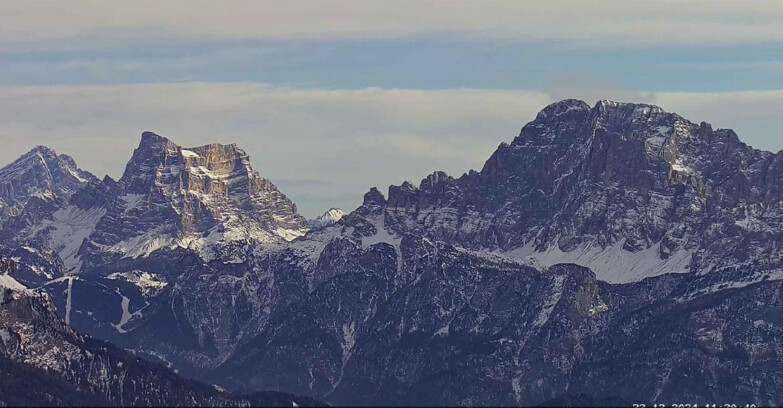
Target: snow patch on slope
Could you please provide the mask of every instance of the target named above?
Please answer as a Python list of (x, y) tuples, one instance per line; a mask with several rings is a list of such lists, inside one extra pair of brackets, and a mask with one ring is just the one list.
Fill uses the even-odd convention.
[(72, 293), (73, 283), (73, 279), (72, 277), (68, 279), (67, 294), (66, 305), (65, 322), (70, 325), (70, 319), (72, 304)]
[(291, 241), (296, 238), (303, 236), (306, 232), (306, 230), (300, 230), (288, 229), (279, 227), (273, 232), (287, 241)]
[(537, 252), (532, 244), (507, 252), (493, 252), (510, 258), (539, 263), (544, 269), (560, 263), (573, 263), (591, 269), (596, 275), (597, 279), (610, 283), (626, 283), (637, 282), (649, 277), (657, 276), (668, 273), (688, 273), (693, 252), (682, 249), (673, 253), (666, 259), (660, 258), (660, 243), (635, 253), (623, 249), (623, 242), (618, 242), (612, 246), (605, 248), (595, 245), (586, 245), (569, 252), (562, 251), (556, 244), (542, 252)]
[(555, 276), (550, 296), (546, 303), (542, 307), (533, 324), (534, 327), (541, 327), (547, 323), (554, 309), (559, 302), (562, 296), (562, 286), (566, 276), (559, 275)]
[(401, 239), (389, 233), (385, 226), (385, 222), (383, 216), (376, 216), (369, 219), (375, 227), (376, 231), (374, 235), (362, 237), (362, 246), (366, 248), (379, 243), (385, 243), (393, 245), (399, 250)]
[(356, 342), (356, 327), (355, 322), (351, 322), (349, 326), (346, 322), (342, 326), (343, 341), (342, 348), (342, 355), (343, 365), (345, 365), (352, 352)]
[(144, 201), (146, 196), (142, 194), (134, 194), (130, 193), (120, 197), (124, 204), (124, 212), (127, 213), (132, 210), (139, 207)]
[(783, 269), (778, 270), (770, 271), (761, 271), (746, 277), (742, 280), (724, 282), (719, 282), (701, 289), (686, 296), (685, 296), (675, 300), (679, 302), (690, 300), (706, 294), (717, 292), (730, 289), (738, 289), (761, 282), (770, 281), (776, 281), (783, 280)]
[(345, 230), (337, 226), (331, 226), (329, 227), (309, 232), (306, 239), (299, 240), (291, 242), (286, 245), (277, 246), (276, 249), (281, 250), (288, 248), (294, 249), (298, 254), (302, 255), (302, 259), (301, 266), (306, 269), (314, 265), (317, 261), (327, 244), (335, 238), (342, 235), (350, 236), (353, 232), (353, 228), (349, 228)]
[[(30, 290), (27, 287), (17, 281), (11, 276), (3, 273), (0, 277), (0, 287), (12, 290), (25, 292)], [(0, 301), (2, 301), (2, 298), (0, 298)]]
[(127, 333), (122, 327), (131, 319), (131, 314), (129, 311), (129, 307), (130, 299), (122, 294), (118, 288), (116, 291), (118, 295), (120, 295), (122, 299), (121, 302), (121, 306), (122, 314), (120, 320), (117, 324), (113, 324), (116, 330), (121, 333)]
[(116, 272), (108, 275), (107, 278), (114, 280), (121, 280), (133, 284), (138, 287), (145, 297), (155, 296), (168, 285), (167, 281), (163, 275), (148, 272), (139, 270), (131, 270), (133, 271), (121, 272)]
[(176, 239), (167, 234), (157, 230), (153, 230), (146, 233), (122, 241), (113, 245), (102, 248), (108, 252), (122, 254), (124, 258), (130, 258), (134, 259), (144, 256), (148, 256), (153, 252), (161, 248), (174, 245), (176, 243)]
[(374, 235), (362, 237), (362, 247), (366, 248), (379, 243), (386, 243), (391, 245), (394, 247), (396, 255), (397, 271), (397, 276), (401, 276), (403, 262), (401, 244), (402, 239), (389, 233), (385, 225), (385, 218), (382, 216), (376, 216), (369, 219), (375, 227), (376, 231)]
[(107, 211), (103, 208), (92, 208), (85, 210), (71, 205), (56, 211), (52, 215), (52, 219), (43, 220), (40, 224), (25, 234), (25, 238), (32, 239), (44, 230), (48, 230), (48, 246), (58, 253), (64, 264), (66, 273), (78, 273), (81, 266), (78, 251), (84, 241), (95, 229), (97, 224)]
[(181, 149), (180, 151), (183, 156), (183, 157), (190, 158), (200, 158), (202, 157), (198, 154), (190, 150), (185, 149)]

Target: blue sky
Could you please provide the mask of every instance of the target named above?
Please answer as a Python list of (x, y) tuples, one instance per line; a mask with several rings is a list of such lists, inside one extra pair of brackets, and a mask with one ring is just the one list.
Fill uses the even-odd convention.
[(354, 209), (369, 186), (385, 187), (406, 179), (416, 182), (436, 169), (456, 175), (480, 166), (499, 143), (508, 140), (548, 102), (569, 97), (655, 103), (690, 119), (736, 129), (742, 139), (757, 148), (776, 151), (783, 148), (778, 116), (783, 109), (783, 5), (778, 2), (448, 2), (128, 2), (7, 2), (0, 4), (0, 126), (0, 135), (6, 146), (0, 154), (0, 162), (7, 163), (36, 144), (46, 144), (71, 155), (87, 170), (118, 178), (143, 129), (156, 131), (185, 146), (234, 141), (250, 153), (255, 168), (291, 197), (306, 216), (313, 216), (332, 206)]

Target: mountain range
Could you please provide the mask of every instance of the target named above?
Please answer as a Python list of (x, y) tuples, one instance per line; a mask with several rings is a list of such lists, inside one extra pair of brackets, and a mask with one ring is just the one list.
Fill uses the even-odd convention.
[[(362, 205), (349, 213), (334, 208), (310, 222), (298, 214), (295, 204), (252, 168), (248, 154), (233, 144), (184, 148), (152, 132), (144, 132), (120, 180), (100, 179), (77, 167), (72, 158), (39, 146), (0, 171), (0, 254), (16, 262), (12, 287), (37, 303), (3, 303), (4, 316), (22, 315), (21, 308), (48, 310), (28, 336), (28, 359), (44, 355), (54, 341), (75, 344), (110, 344), (112, 354), (160, 363), (184, 377), (244, 395), (260, 391), (283, 391), (341, 405), (533, 405), (571, 399), (673, 404), (684, 402), (783, 405), (783, 284), (783, 152), (763, 152), (745, 145), (733, 131), (696, 123), (652, 105), (598, 101), (593, 107), (575, 99), (547, 105), (510, 143), (501, 143), (481, 169), (455, 177), (436, 171), (415, 184), (406, 181), (382, 194), (376, 187), (365, 193)], [(142, 390), (134, 403), (107, 393), (92, 393), (114, 405), (161, 403), (163, 397)], [(92, 381), (84, 365), (65, 364), (74, 370), (51, 381)], [(31, 364), (9, 351), (15, 346), (3, 335), (3, 357)], [(104, 390), (124, 384), (107, 377), (94, 385)], [(207, 398), (226, 398), (212, 388)], [(213, 405), (216, 400), (192, 400)]]
[(3, 259), (0, 263), (0, 326), (0, 362), (0, 375), (3, 391), (0, 400), (3, 406), (63, 406), (181, 406), (185, 405), (220, 406), (311, 406), (323, 404), (309, 398), (274, 392), (257, 392), (242, 396), (234, 396), (217, 386), (210, 386), (184, 379), (161, 365), (145, 361), (108, 343), (78, 334), (58, 318), (49, 296), (44, 292), (30, 290), (13, 278), (9, 269), (13, 262)]

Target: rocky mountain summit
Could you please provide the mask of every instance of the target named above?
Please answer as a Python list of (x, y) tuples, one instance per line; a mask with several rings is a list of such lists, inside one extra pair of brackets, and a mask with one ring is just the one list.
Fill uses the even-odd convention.
[(263, 243), (278, 243), (301, 236), (307, 231), (306, 220), (297, 213), (296, 206), (268, 180), (261, 177), (251, 168), (248, 155), (235, 145), (214, 144), (193, 148), (182, 148), (165, 138), (146, 131), (118, 183), (107, 183), (111, 198), (107, 204), (106, 215), (100, 219), (84, 248), (85, 257), (93, 257), (85, 268), (99, 268), (102, 264), (124, 258), (135, 258), (148, 255), (160, 248), (179, 246), (209, 252), (213, 244), (245, 240)]
[(423, 180), (418, 188), (410, 183), (390, 187), (388, 200), (378, 202), (386, 207), (388, 226), (395, 231), (416, 231), (434, 239), (454, 243), (468, 248), (498, 251), (513, 257), (529, 257), (548, 265), (558, 262), (575, 262), (592, 268), (603, 281), (623, 283), (671, 272), (703, 273), (753, 263), (751, 280), (779, 272), (783, 262), (780, 234), (783, 229), (783, 151), (776, 154), (755, 150), (741, 142), (732, 130), (715, 130), (707, 123), (695, 124), (655, 106), (600, 101), (592, 108), (582, 101), (566, 100), (545, 107), (510, 144), (502, 144), (478, 173), (473, 171), (457, 179), (437, 172)]
[[(544, 108), (511, 143), (502, 143), (481, 170), (454, 177), (436, 171), (419, 182), (390, 186), (386, 195), (374, 188), (365, 195), (363, 205), (346, 215), (326, 214), (308, 227), (289, 200), (251, 169), (246, 155), (232, 144), (184, 149), (159, 136), (146, 132), (120, 180), (91, 180), (36, 218), (19, 211), (5, 225), (0, 252), (19, 260), (19, 276), (49, 293), (60, 317), (79, 331), (106, 340), (193, 377), (240, 392), (273, 389), (308, 395), (340, 404), (532, 405), (576, 397), (593, 401), (748, 403), (775, 405), (783, 404), (781, 292), (783, 279), (783, 154), (758, 151), (742, 143), (733, 131), (695, 123), (651, 105), (600, 101), (593, 106), (567, 99)], [(76, 250), (63, 244), (81, 236)]]
[(74, 193), (89, 182), (97, 180), (93, 175), (78, 168), (72, 158), (66, 155), (59, 155), (52, 149), (42, 146), (37, 146), (29, 152), (10, 164), (0, 169), (0, 226), (11, 217), (17, 216), (26, 209), (30, 211), (35, 211), (35, 207), (44, 207), (51, 202), (67, 202)]

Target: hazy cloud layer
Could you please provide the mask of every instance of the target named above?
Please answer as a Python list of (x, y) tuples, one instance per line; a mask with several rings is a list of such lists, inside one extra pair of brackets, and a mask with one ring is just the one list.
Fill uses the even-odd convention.
[(118, 178), (144, 130), (153, 130), (186, 147), (215, 142), (236, 142), (250, 154), (255, 168), (282, 188), (299, 206), (304, 215), (313, 216), (332, 206), (354, 209), (370, 186), (386, 187), (406, 179), (416, 183), (434, 170), (444, 170), (456, 177), (472, 168), (479, 168), (499, 143), (515, 138), (520, 128), (548, 103), (568, 96), (585, 99), (591, 104), (600, 97), (621, 100), (642, 98), (695, 121), (705, 120), (719, 127), (733, 127), (748, 144), (769, 150), (783, 150), (783, 142), (777, 125), (783, 104), (783, 91), (765, 91), (726, 93), (634, 93), (608, 83), (606, 87), (580, 86), (577, 80), (570, 95), (565, 88), (547, 91), (505, 91), (482, 89), (417, 90), (413, 89), (304, 89), (256, 83), (190, 83), (55, 87), (19, 87), (0, 90), (0, 136), (5, 146), (0, 152), (0, 163), (7, 163), (37, 144), (45, 144), (73, 156), (81, 166), (101, 176), (106, 173)]
[(311, 88), (315, 87), (340, 89), (373, 87), (427, 89), (461, 88), (546, 89), (559, 94), (569, 94), (573, 89), (606, 89), (634, 91), (641, 97), (639, 90), (656, 91), (720, 92), (769, 89), (783, 83), (783, 42), (703, 46), (680, 44), (637, 47), (580, 45), (568, 42), (534, 42), (480, 39), (463, 39), (443, 35), (390, 40), (313, 40), (272, 40), (236, 41), (193, 38), (168, 41), (166, 37), (159, 37), (149, 44), (136, 45), (114, 40), (112, 49), (69, 51), (67, 43), (52, 51), (0, 52), (0, 86), (71, 85), (186, 82), (259, 82)]
[(162, 34), (181, 37), (244, 38), (354, 39), (395, 38), (437, 33), (452, 33), (467, 37), (487, 37), (517, 40), (573, 40), (585, 43), (621, 43), (634, 44), (673, 43), (735, 43), (782, 40), (783, 36), (779, 23), (783, 15), (783, 9), (777, 1), (718, 2), (714, 1), (590, 1), (482, 1), (426, 1), (411, 2), (353, 1), (331, 2), (316, 1), (214, 2), (105, 2), (79, 2), (43, 1), (0, 4), (0, 34), (4, 47), (35, 43), (41, 47), (53, 46), (52, 41), (90, 37), (90, 41), (78, 43), (84, 47), (100, 47), (119, 37), (135, 41), (153, 41)]

